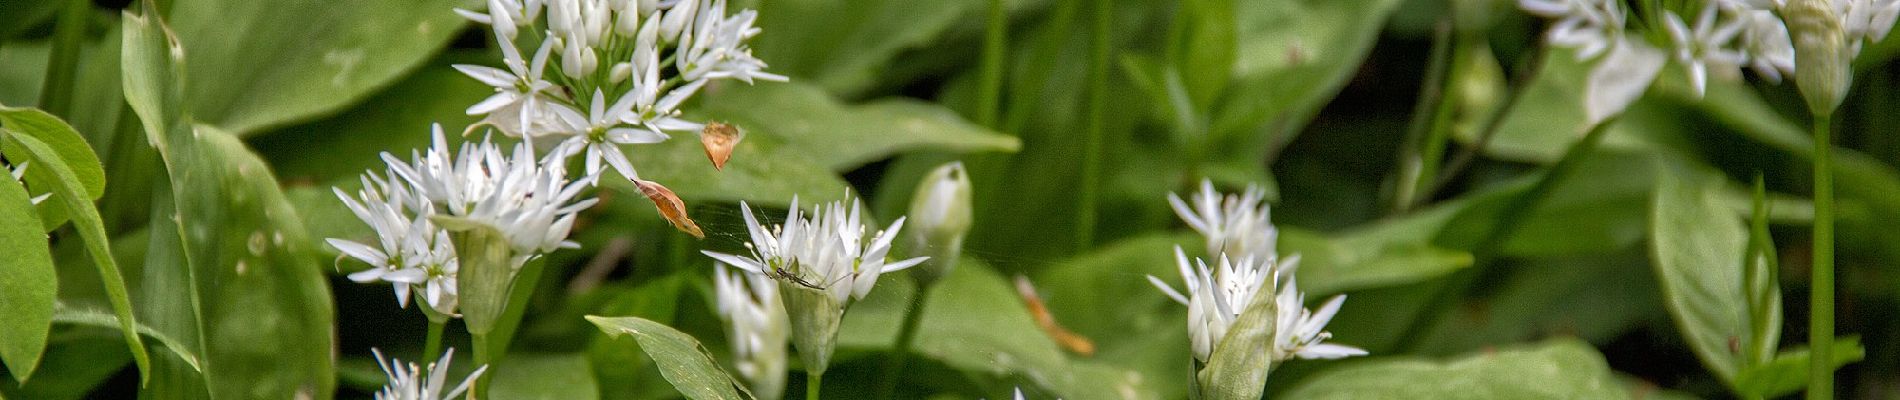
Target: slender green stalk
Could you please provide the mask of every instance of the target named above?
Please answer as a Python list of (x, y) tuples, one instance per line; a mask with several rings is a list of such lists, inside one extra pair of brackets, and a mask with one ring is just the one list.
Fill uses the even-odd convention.
[(83, 44), (87, 13), (91, 10), (91, 2), (83, 0), (66, 0), (66, 6), (59, 12), (54, 31), (54, 41), (39, 101), (39, 108), (59, 117), (70, 119), (79, 53)]
[(912, 349), (925, 307), (927, 299), (934, 284), (920, 284), (917, 291), (913, 296), (898, 335), (893, 354), (886, 365), (886, 376), (876, 398), (894, 398), (896, 388), (902, 377), (902, 373)]
[(1444, 89), (1448, 86), (1449, 68), (1452, 50), (1452, 23), (1451, 12), (1447, 11), (1439, 20), (1435, 27), (1425, 79), (1420, 89), (1420, 95), (1413, 108), (1414, 113), (1408, 126), (1404, 141), (1398, 151), (1399, 168), (1398, 175), (1392, 182), (1394, 189), (1391, 193), (1390, 206), (1393, 211), (1403, 211), (1412, 204), (1418, 187), (1417, 182), (1423, 179), (1422, 172), (1425, 136), (1440, 108), (1449, 103), (1442, 100)]
[(429, 322), (425, 344), (425, 349), (422, 355), (422, 360), (435, 360), (439, 358), (440, 354), (443, 332), (446, 325), (446, 321), (437, 321), (432, 318)]
[(1525, 191), (1513, 198), (1493, 221), (1494, 225), (1471, 251), (1474, 261), (1474, 267), (1458, 273), (1428, 301), (1422, 311), (1430, 314), (1421, 315), (1412, 321), (1400, 337), (1407, 339), (1400, 352), (1410, 352), (1423, 343), (1423, 339), (1428, 330), (1452, 311), (1455, 303), (1482, 282), (1482, 278), (1495, 272), (1497, 258), (1506, 241), (1541, 202), (1578, 167), (1582, 160), (1599, 146), (1616, 117), (1611, 117), (1593, 127), (1577, 142), (1569, 147), (1557, 162)]
[[(487, 334), (471, 334), (471, 338), (475, 363), (477, 367), (489, 365), (495, 361), (494, 356), (489, 349), (489, 339)], [(470, 399), (488, 399), (488, 385), (493, 375), (492, 370), (491, 373), (485, 373), (478, 377), (475, 383), (468, 393)]]
[(1400, 204), (1401, 210), (1408, 210), (1417, 205), (1429, 200), (1429, 195), (1424, 195), (1436, 180), (1445, 157), (1445, 150), (1450, 140), (1455, 109), (1457, 104), (1453, 90), (1457, 86), (1458, 75), (1449, 71), (1461, 69), (1467, 44), (1473, 40), (1482, 40), (1463, 33), (1454, 35), (1449, 56), (1449, 70), (1445, 73), (1430, 127), (1419, 151), (1420, 161), (1417, 165), (1418, 171), (1413, 181), (1407, 183), (1412, 187), (1406, 191), (1409, 197), (1405, 203)]
[(1008, 22), (1003, 0), (990, 0), (983, 47), (981, 55), (975, 115), (976, 122), (984, 127), (997, 128), (997, 118), (1002, 81)]
[(816, 400), (820, 399), (820, 391), (822, 380), (822, 374), (807, 374), (806, 397), (807, 400)]
[(1832, 352), (1835, 328), (1834, 201), (1832, 180), (1831, 139), (1831, 114), (1815, 114), (1813, 124), (1815, 149), (1814, 160), (1814, 212), (1811, 281), (1810, 342), (1814, 356), (1810, 357), (1810, 381), (1807, 399), (1833, 399), (1833, 361)]
[(1542, 41), (1538, 41), (1532, 53), (1520, 59), (1517, 68), (1518, 72), (1512, 80), (1498, 108), (1490, 114), (1474, 142), (1462, 148), (1452, 160), (1447, 163), (1432, 185), (1421, 191), (1418, 198), (1430, 198), (1447, 185), (1487, 146), (1501, 128), (1505, 120), (1517, 106), (1530, 85), (1536, 81), (1548, 54), (1547, 48)]
[(1109, 31), (1113, 9), (1109, 0), (1094, 0), (1094, 18), (1091, 31), (1091, 43), (1087, 107), (1088, 111), (1083, 150), (1083, 159), (1080, 196), (1076, 218), (1078, 250), (1086, 247), (1093, 243), (1096, 221), (1097, 198), (1100, 184), (1107, 83), (1109, 67), (1110, 35)]

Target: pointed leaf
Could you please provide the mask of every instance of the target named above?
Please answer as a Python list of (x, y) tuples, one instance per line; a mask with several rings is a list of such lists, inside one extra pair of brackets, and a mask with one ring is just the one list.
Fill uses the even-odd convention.
[(635, 317), (613, 317), (587, 316), (586, 319), (611, 336), (629, 335), (633, 337), (647, 354), (655, 360), (663, 376), (688, 398), (697, 400), (716, 399), (751, 399), (750, 393), (741, 394), (745, 386), (723, 371), (698, 341), (683, 332), (653, 321)]
[(1626, 399), (1630, 397), (1617, 382), (1600, 354), (1586, 344), (1572, 340), (1559, 339), (1532, 346), (1486, 352), (1447, 362), (1439, 362), (1411, 359), (1388, 359), (1361, 361), (1322, 371), (1299, 382), (1276, 398), (1326, 400), (1335, 399), (1401, 400), (1452, 398), (1477, 400), (1496, 399)]
[(46, 346), (58, 283), (46, 236), (40, 225), (24, 186), (9, 176), (0, 177), (0, 254), (7, 254), (0, 263), (0, 297), (0, 319), (0, 358), (17, 382), (24, 383), (32, 375)]
[(1742, 273), (1748, 233), (1740, 219), (1720, 203), (1718, 193), (1722, 180), (1718, 177), (1696, 171), (1666, 171), (1658, 181), (1651, 204), (1650, 249), (1656, 274), (1664, 295), (1664, 301), (1685, 339), (1706, 367), (1725, 382), (1732, 384), (1739, 365), (1739, 345), (1746, 342), (1750, 331), (1747, 302), (1743, 289)]
[[(784, 144), (778, 151), (796, 153), (835, 171), (845, 171), (906, 151), (924, 149), (961, 152), (1015, 152), (1021, 145), (1016, 138), (1000, 134), (970, 123), (944, 107), (928, 103), (898, 99), (880, 100), (860, 105), (843, 104), (817, 87), (798, 82), (762, 82), (755, 85), (727, 85), (705, 93), (699, 113), (713, 119), (724, 120), (748, 132), (747, 139), (777, 141)], [(760, 153), (739, 152), (733, 164), (743, 164)]]

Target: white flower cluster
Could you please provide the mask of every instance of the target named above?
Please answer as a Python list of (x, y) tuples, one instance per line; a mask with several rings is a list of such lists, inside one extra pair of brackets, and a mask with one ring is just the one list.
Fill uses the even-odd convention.
[(575, 199), (598, 175), (570, 182), (562, 163), (544, 164), (538, 161), (530, 143), (524, 142), (514, 146), (512, 157), (491, 141), (463, 144), (457, 154), (451, 154), (440, 125), (433, 127), (433, 145), (425, 152), (415, 152), (407, 163), (386, 152), (382, 156), (388, 167), (383, 174), (368, 173), (362, 177), (363, 187), (354, 198), (340, 189), (334, 190), (348, 208), (373, 229), (379, 241), (373, 245), (333, 238), (327, 241), (345, 256), (367, 263), (373, 268), (349, 275), (356, 282), (386, 281), (394, 284), (399, 303), (406, 306), (411, 289), (423, 291), (425, 303), (437, 314), (455, 315), (458, 303), (457, 276), (460, 266), (449, 232), (433, 219), (447, 217), (490, 226), (501, 232), (513, 251), (512, 266), (518, 268), (532, 259), (559, 248), (578, 246), (565, 240), (574, 225), (577, 213), (595, 204), (597, 199)]
[[(1577, 58), (1595, 63), (1586, 91), (1586, 113), (1593, 124), (1623, 110), (1644, 91), (1669, 57), (1682, 67), (1695, 94), (1704, 94), (1710, 75), (1738, 78), (1743, 67), (1774, 83), (1795, 71), (1795, 51), (1786, 21), (1778, 12), (1786, 0), (1708, 0), (1684, 3), (1681, 10), (1639, 8), (1639, 12), (1660, 13), (1653, 20), (1660, 20), (1669, 43), (1653, 44), (1644, 40), (1644, 34), (1626, 32), (1628, 16), (1622, 0), (1518, 0), (1519, 7), (1532, 14), (1557, 20), (1546, 33), (1546, 41), (1555, 46), (1575, 49)], [(1833, 0), (1853, 54), (1862, 44), (1882, 40), (1900, 14), (1900, 0)], [(1696, 16), (1693, 25), (1681, 15), (1692, 13)]]
[(738, 372), (752, 384), (752, 389), (763, 398), (781, 398), (786, 376), (789, 323), (776, 282), (761, 275), (734, 272), (721, 265), (714, 276), (718, 311), (727, 324), (729, 336)]
[(841, 305), (846, 305), (851, 298), (861, 299), (868, 294), (881, 274), (905, 269), (923, 262), (926, 258), (921, 257), (886, 263), (893, 241), (906, 220), (900, 217), (887, 228), (874, 234), (867, 244), (861, 216), (861, 202), (848, 199), (821, 206), (807, 218), (794, 199), (783, 224), (768, 230), (760, 224), (746, 203), (740, 203), (752, 241), (745, 245), (752, 254), (748, 257), (703, 250), (707, 256), (753, 273), (775, 278), (781, 284), (794, 284), (825, 292)]
[(1277, 229), (1271, 224), (1269, 208), (1264, 202), (1264, 190), (1250, 186), (1243, 194), (1222, 196), (1205, 180), (1192, 208), (1178, 196), (1170, 195), (1170, 202), (1185, 221), (1205, 236), (1210, 255), (1219, 257), (1219, 262), (1213, 269), (1202, 259), (1190, 260), (1181, 248), (1174, 249), (1177, 266), (1185, 284), (1185, 294), (1175, 290), (1158, 277), (1148, 276), (1149, 281), (1171, 298), (1189, 307), (1188, 329), (1196, 359), (1205, 362), (1220, 349), (1215, 348), (1257, 296), (1273, 296), (1275, 322), (1272, 341), (1267, 349), (1275, 363), (1292, 359), (1330, 359), (1367, 354), (1363, 349), (1323, 342), (1332, 335), (1323, 329), (1343, 303), (1345, 295), (1334, 296), (1314, 312), (1304, 308), (1304, 294), (1299, 291), (1294, 275), (1300, 257), (1296, 255), (1280, 259), (1276, 252)]
[(483, 366), (470, 373), (459, 385), (446, 391), (443, 390), (454, 349), (450, 347), (437, 362), (431, 363), (425, 368), (413, 363), (404, 363), (400, 360), (390, 359), (386, 361), (380, 350), (372, 349), (379, 365), (388, 377), (388, 382), (382, 391), (375, 394), (375, 400), (448, 400), (456, 398), (466, 391), (477, 378), (485, 372), (487, 366)]
[[(490, 26), (504, 56), (504, 68), (475, 65), (455, 65), (461, 72), (494, 88), (495, 94), (467, 109), (468, 114), (484, 116), (483, 122), (513, 137), (558, 139), (548, 157), (561, 159), (583, 154), (588, 174), (601, 171), (603, 162), (628, 179), (639, 178), (620, 145), (655, 143), (669, 139), (668, 132), (700, 130), (704, 125), (679, 118), (678, 107), (713, 79), (785, 81), (786, 77), (764, 72), (765, 64), (752, 56), (746, 41), (761, 32), (753, 25), (757, 13), (746, 9), (728, 17), (724, 0), (488, 0), (486, 13), (458, 10), (466, 18)], [(557, 70), (548, 72), (550, 61)]]

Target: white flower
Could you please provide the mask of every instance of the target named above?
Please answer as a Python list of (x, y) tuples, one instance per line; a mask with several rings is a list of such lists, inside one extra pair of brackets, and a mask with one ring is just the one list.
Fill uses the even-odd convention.
[(1336, 295), (1323, 304), (1315, 313), (1303, 307), (1304, 294), (1298, 290), (1293, 274), (1286, 272), (1275, 299), (1276, 320), (1272, 352), (1273, 360), (1283, 361), (1295, 358), (1306, 359), (1335, 359), (1353, 356), (1362, 356), (1368, 354), (1364, 349), (1323, 342), (1332, 335), (1323, 330), (1344, 302), (1345, 295)]
[(753, 26), (758, 14), (752, 10), (744, 10), (730, 17), (725, 16), (726, 0), (699, 0), (701, 10), (692, 30), (681, 38), (680, 52), (675, 64), (684, 80), (695, 81), (709, 79), (732, 78), (751, 83), (754, 78), (771, 81), (786, 81), (787, 77), (763, 72), (766, 64), (753, 56), (745, 41), (760, 33), (760, 29)]
[(1882, 40), (1893, 27), (1900, 14), (1900, 0), (1836, 0), (1834, 3), (1838, 14), (1842, 19), (1842, 27), (1850, 43), (1850, 54), (1857, 54), (1863, 42), (1870, 44)]
[(1272, 258), (1276, 251), (1277, 229), (1270, 223), (1270, 208), (1264, 201), (1265, 191), (1261, 188), (1250, 184), (1242, 194), (1224, 196), (1215, 190), (1211, 181), (1203, 180), (1200, 192), (1196, 193), (1192, 206), (1179, 196), (1171, 193), (1168, 199), (1175, 212), (1190, 226), (1202, 234), (1206, 239), (1209, 257), (1223, 255), (1236, 260), (1252, 256), (1265, 260)]
[(1585, 114), (1587, 125), (1593, 126), (1621, 113), (1645, 92), (1667, 61), (1667, 56), (1661, 51), (1642, 42), (1625, 37), (1618, 40), (1608, 53), (1591, 71), (1586, 81), (1585, 94)]
[(578, 246), (565, 240), (581, 210), (591, 207), (598, 199), (576, 200), (580, 192), (598, 176), (590, 175), (575, 181), (568, 180), (563, 166), (559, 163), (540, 164), (528, 142), (516, 144), (512, 156), (504, 155), (499, 146), (486, 139), (479, 143), (465, 143), (456, 157), (450, 154), (439, 124), (433, 131), (434, 143), (427, 153), (416, 152), (408, 164), (387, 153), (382, 154), (394, 176), (399, 177), (415, 191), (417, 208), (435, 209), (435, 214), (462, 218), (494, 227), (506, 237), (514, 249), (516, 267), (541, 254), (560, 248)]
[(1760, 9), (1747, 9), (1742, 11), (1741, 19), (1745, 25), (1742, 37), (1744, 49), (1747, 53), (1750, 68), (1762, 77), (1772, 82), (1779, 82), (1784, 74), (1793, 74), (1795, 53), (1790, 36), (1784, 21), (1771, 11)]
[(861, 205), (856, 200), (848, 199), (821, 206), (806, 219), (795, 198), (784, 223), (767, 230), (759, 223), (747, 204), (742, 201), (741, 206), (752, 241), (746, 245), (752, 254), (748, 257), (708, 251), (703, 251), (706, 255), (752, 273), (765, 275), (779, 280), (781, 284), (795, 284), (826, 292), (842, 306), (851, 298), (862, 299), (871, 290), (880, 274), (909, 268), (925, 260), (921, 257), (890, 263), (885, 262), (891, 243), (904, 223), (904, 218), (899, 218), (888, 228), (875, 234), (868, 243), (864, 239), (864, 226), (861, 222)]
[(1188, 329), (1195, 358), (1205, 363), (1247, 305), (1258, 295), (1273, 295), (1268, 284), (1272, 268), (1249, 256), (1236, 261), (1223, 255), (1216, 268), (1210, 269), (1205, 262), (1197, 258), (1191, 263), (1178, 245), (1175, 249), (1176, 262), (1184, 282), (1185, 294), (1176, 291), (1156, 276), (1149, 275), (1148, 280), (1172, 299), (1189, 307)]
[(589, 174), (602, 171), (602, 159), (617, 172), (629, 180), (638, 180), (639, 176), (619, 145), (659, 143), (667, 139), (665, 135), (645, 128), (624, 125), (623, 121), (630, 113), (637, 97), (630, 93), (620, 97), (611, 107), (605, 104), (606, 94), (596, 91), (592, 99), (588, 115), (584, 116), (564, 106), (556, 108), (564, 130), (575, 133), (550, 152), (550, 159), (564, 159), (576, 154), (584, 154), (585, 169)]
[(1592, 59), (1602, 54), (1623, 36), (1626, 16), (1621, 6), (1622, 0), (1518, 0), (1519, 7), (1530, 13), (1548, 18), (1559, 19), (1546, 33), (1546, 41), (1556, 46), (1576, 49), (1578, 59)]
[[(17, 181), (24, 182), (24, 176), (30, 163), (26, 162), (22, 162), (10, 168), (10, 174), (12, 178)], [(50, 192), (30, 199), (30, 203), (34, 205), (38, 205), (51, 196)]]
[(431, 209), (411, 209), (414, 202), (408, 188), (399, 183), (395, 184), (377, 174), (366, 174), (361, 178), (363, 186), (355, 199), (340, 189), (332, 190), (357, 217), (370, 227), (377, 237), (376, 246), (331, 237), (327, 242), (342, 254), (370, 265), (369, 269), (350, 274), (348, 279), (360, 283), (382, 281), (391, 283), (400, 306), (407, 307), (412, 289), (422, 290), (425, 304), (441, 315), (455, 315), (457, 306), (457, 295), (454, 277), (459, 265), (446, 233), (435, 227), (428, 219)]
[(404, 363), (400, 360), (392, 359), (386, 361), (380, 350), (371, 349), (379, 364), (388, 377), (388, 383), (382, 390), (374, 395), (376, 400), (449, 400), (460, 396), (486, 370), (487, 366), (480, 367), (463, 379), (460, 384), (446, 391), (443, 390), (454, 349), (450, 347), (437, 362), (431, 363), (425, 368), (412, 363)]
[(781, 301), (777, 283), (760, 275), (734, 272), (720, 264), (714, 277), (719, 316), (728, 324), (728, 331), (737, 370), (753, 384), (753, 390), (763, 398), (781, 398), (785, 382), (789, 325), (788, 318)]
[(465, 110), (468, 115), (484, 115), (483, 123), (495, 126), (509, 136), (518, 137), (535, 137), (553, 130), (547, 125), (554, 122), (549, 111), (545, 109), (552, 100), (548, 97), (555, 85), (544, 78), (544, 71), (555, 41), (544, 41), (531, 60), (524, 60), (510, 37), (498, 32), (496, 36), (503, 54), (507, 70), (479, 65), (459, 64), (452, 66), (466, 75), (494, 88), (496, 93)]
[(1678, 14), (1665, 11), (1665, 27), (1675, 47), (1675, 58), (1686, 70), (1692, 87), (1697, 95), (1701, 96), (1706, 90), (1709, 69), (1713, 68), (1719, 71), (1733, 71), (1746, 61), (1746, 55), (1732, 46), (1746, 25), (1744, 19), (1734, 18), (1718, 23), (1719, 16), (1716, 3), (1707, 3), (1703, 8), (1692, 30)]

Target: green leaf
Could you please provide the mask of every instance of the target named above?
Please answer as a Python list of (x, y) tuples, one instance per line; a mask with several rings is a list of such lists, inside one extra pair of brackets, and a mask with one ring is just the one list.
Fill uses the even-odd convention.
[(0, 254), (8, 254), (0, 264), (0, 275), (7, 277), (0, 281), (0, 310), (8, 310), (0, 315), (0, 358), (17, 382), (25, 383), (33, 373), (47, 344), (57, 287), (57, 279), (46, 236), (40, 226), (29, 197), (21, 184), (9, 176), (0, 178), (0, 209)]
[[(115, 315), (103, 312), (87, 310), (80, 310), (63, 307), (58, 307), (52, 316), (51, 321), (56, 323), (95, 327), (109, 329), (117, 329), (120, 320)], [(200, 360), (194, 353), (192, 349), (183, 343), (152, 327), (140, 323), (136, 328), (140, 334), (153, 339), (170, 350), (172, 354), (195, 370), (201, 369)]]
[(266, 127), (304, 120), (342, 109), (396, 80), (422, 63), (462, 31), (465, 21), (451, 10), (466, 3), (459, 0), (435, 0), (399, 2), (298, 0), (262, 2), (238, 0), (181, 0), (170, 2), (167, 17), (191, 62), (184, 97), (197, 120), (245, 136)]
[(1174, 23), (1186, 25), (1176, 28), (1185, 30), (1174, 45), (1180, 48), (1175, 69), (1185, 78), (1177, 81), (1185, 81), (1185, 100), (1191, 103), (1190, 108), (1199, 110), (1208, 107), (1227, 87), (1234, 74), (1238, 48), (1237, 37), (1238, 12), (1235, 0), (1195, 0), (1182, 2)]
[(59, 118), (38, 109), (0, 106), (0, 126), (15, 134), (32, 136), (49, 146), (58, 155), (58, 160), (69, 167), (85, 190), (88, 200), (95, 200), (104, 194), (105, 186), (105, 179), (102, 165), (96, 154), (81, 135)]
[(1292, 227), (1281, 227), (1279, 249), (1283, 256), (1300, 255), (1299, 282), (1303, 291), (1314, 297), (1355, 290), (1404, 285), (1432, 279), (1472, 265), (1472, 255), (1464, 251), (1441, 248), (1431, 244), (1432, 237), (1455, 215), (1457, 208), (1445, 207), (1420, 212), (1389, 220), (1378, 221), (1334, 235), (1325, 235)]
[(43, 0), (41, 1), (0, 1), (0, 15), (7, 15), (8, 18), (0, 19), (0, 40), (10, 39), (32, 28), (54, 14), (61, 2)]
[[(1236, 28), (1239, 47), (1234, 63), (1235, 86), (1227, 90), (1228, 95), (1216, 109), (1211, 133), (1218, 136), (1240, 135), (1243, 142), (1264, 144), (1267, 137), (1298, 132), (1345, 84), (1371, 49), (1386, 20), (1401, 2), (1395, 0), (1341, 1), (1313, 0), (1288, 1), (1272, 0), (1236, 1), (1239, 12)], [(1272, 128), (1269, 135), (1257, 134), (1261, 128)]]
[(167, 244), (182, 249), (182, 257), (155, 251), (167, 271), (146, 270), (170, 283), (187, 283), (190, 307), (154, 303), (164, 316), (194, 322), (195, 326), (165, 326), (167, 334), (199, 338), (204, 364), (203, 382), (211, 397), (330, 398), (334, 385), (334, 310), (325, 278), (321, 274), (303, 227), (266, 165), (233, 135), (212, 126), (195, 125), (182, 100), (182, 55), (149, 1), (139, 15), (124, 15), (124, 65), (126, 98), (145, 125), (145, 133), (165, 162), (172, 206), (156, 211), (154, 217), (170, 216), (177, 236), (153, 234), (154, 248)]
[[(1069, 358), (1047, 334), (1041, 331), (1011, 284), (989, 266), (965, 256), (954, 269), (931, 289), (912, 349), (916, 354), (931, 358), (977, 378), (1016, 379), (1045, 388), (1055, 396), (1065, 398), (1121, 398), (1130, 395), (1139, 398), (1157, 397), (1138, 374), (1110, 364), (1079, 361)], [(884, 275), (870, 296), (853, 304), (846, 314), (838, 340), (841, 354), (850, 348), (890, 348), (915, 289), (907, 274)], [(1177, 320), (1168, 323), (1179, 328)], [(1052, 290), (1063, 285), (1048, 285)]]
[(600, 394), (593, 368), (585, 357), (577, 354), (511, 354), (499, 364), (487, 372), (494, 374), (489, 398), (499, 400), (583, 400), (598, 399)]
[[(1747, 397), (1766, 398), (1780, 397), (1797, 391), (1806, 387), (1811, 363), (1812, 351), (1808, 348), (1798, 348), (1777, 354), (1771, 362), (1744, 369), (1737, 374), (1735, 385), (1737, 392)], [(1865, 359), (1865, 351), (1857, 337), (1850, 336), (1836, 339), (1831, 355), (1835, 368)]]
[[(659, 383), (664, 379), (652, 366), (655, 362), (636, 347), (617, 343), (608, 335), (598, 335), (590, 338), (587, 351), (588, 359), (593, 365), (614, 366), (613, 368), (595, 368), (594, 373), (602, 388), (602, 397), (614, 399), (672, 397), (672, 390)], [(687, 274), (672, 274), (665, 277), (643, 282), (638, 286), (630, 289), (607, 287), (598, 290), (604, 292), (611, 291), (619, 294), (612, 295), (606, 304), (597, 309), (598, 314), (633, 316), (663, 323), (674, 322)]]
[(149, 373), (150, 359), (134, 327), (136, 323), (124, 279), (111, 252), (101, 218), (76, 173), (64, 161), (58, 150), (32, 135), (11, 134), (6, 137), (8, 146), (23, 150), (22, 156), (43, 174), (55, 178), (50, 186), (53, 194), (49, 200), (64, 208), (71, 217), (75, 228), (97, 268), (113, 309), (120, 319), (120, 329), (142, 373)]
[[(786, 83), (762, 82), (755, 85), (727, 85), (705, 92), (698, 112), (710, 120), (726, 120), (748, 132), (747, 140), (758, 140), (765, 136), (784, 144), (778, 151), (804, 155), (807, 159), (836, 171), (847, 171), (894, 154), (914, 150), (931, 150), (961, 152), (1014, 152), (1020, 148), (1019, 140), (975, 125), (939, 105), (906, 99), (886, 99), (859, 105), (844, 105), (817, 87), (795, 81)], [(761, 154), (735, 153), (735, 163)]]
[(1733, 384), (1740, 361), (1737, 354), (1739, 343), (1749, 343), (1748, 303), (1743, 290), (1742, 273), (1748, 233), (1740, 219), (1720, 203), (1718, 192), (1723, 181), (1718, 177), (1696, 171), (1668, 171), (1659, 179), (1651, 205), (1651, 255), (1656, 275), (1664, 294), (1663, 298), (1685, 339), (1706, 367), (1725, 382)]
[(719, 368), (716, 363), (699, 342), (689, 335), (659, 323), (637, 317), (612, 317), (589, 316), (585, 318), (611, 336), (631, 335), (646, 353), (658, 363), (663, 376), (688, 398), (697, 400), (712, 399), (751, 399), (751, 394), (740, 395), (745, 390), (744, 385)]
[(1395, 400), (1453, 398), (1477, 400), (1497, 399), (1626, 399), (1630, 397), (1611, 373), (1602, 356), (1586, 344), (1572, 340), (1559, 339), (1532, 346), (1483, 353), (1445, 362), (1401, 358), (1360, 361), (1319, 372), (1297, 383), (1289, 390), (1273, 397), (1295, 399), (1384, 399)]
[(36, 377), (26, 384), (19, 384), (10, 380), (0, 380), (0, 396), (17, 399), (56, 400), (84, 400), (100, 385), (132, 363), (131, 355), (120, 345), (124, 339), (118, 334), (116, 322), (112, 326), (102, 329), (86, 329), (57, 331), (50, 339)]
[(833, 92), (848, 95), (860, 92), (874, 85), (874, 77), (902, 51), (928, 43), (961, 19), (974, 16), (984, 3), (976, 0), (915, 1), (885, 0), (843, 2), (820, 0), (767, 0), (760, 3), (758, 25), (763, 31), (752, 44), (759, 58), (771, 64), (767, 71), (791, 76), (794, 81), (812, 82)]

